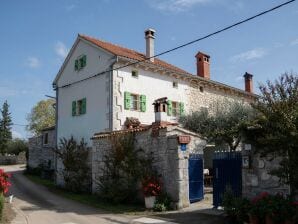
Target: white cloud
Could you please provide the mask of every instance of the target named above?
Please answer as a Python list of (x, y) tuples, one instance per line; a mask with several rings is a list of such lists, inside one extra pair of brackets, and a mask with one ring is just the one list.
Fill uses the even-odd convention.
[(23, 137), (24, 136), (20, 133), (14, 130), (12, 130), (12, 137), (14, 138), (18, 138), (22, 139)]
[(297, 45), (298, 45), (298, 38), (294, 40), (291, 42), (291, 44), (292, 46)]
[(240, 61), (244, 61), (249, 60), (256, 59), (264, 57), (267, 53), (265, 49), (261, 48), (257, 48), (250, 50), (233, 56), (232, 58), (231, 56), (231, 61), (233, 62)]
[(212, 1), (213, 0), (150, 0), (149, 1), (150, 6), (156, 9), (161, 11), (176, 12), (186, 11), (197, 5), (208, 3)]
[(58, 41), (55, 45), (55, 51), (57, 55), (63, 59), (67, 56), (69, 50), (65, 45), (65, 44), (60, 41)]
[(25, 64), (27, 64), (25, 65), (31, 68), (36, 68), (40, 67), (41, 63), (39, 59), (36, 57), (28, 57)]

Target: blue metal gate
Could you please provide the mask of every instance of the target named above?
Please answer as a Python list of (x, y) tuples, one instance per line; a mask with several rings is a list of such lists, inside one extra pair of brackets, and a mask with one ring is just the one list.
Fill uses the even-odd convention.
[(225, 191), (230, 188), (235, 196), (241, 196), (242, 190), (242, 161), (241, 152), (215, 152), (213, 160), (213, 203), (214, 207), (219, 207), (222, 203), (222, 198)]
[(189, 161), (189, 168), (188, 166), (189, 174), (189, 198), (191, 203), (201, 200), (204, 198), (204, 190), (203, 171), (203, 160), (202, 155), (198, 154), (190, 154)]

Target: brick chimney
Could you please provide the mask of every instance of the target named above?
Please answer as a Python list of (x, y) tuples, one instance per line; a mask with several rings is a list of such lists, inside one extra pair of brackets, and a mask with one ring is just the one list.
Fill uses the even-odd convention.
[(198, 52), (195, 57), (196, 57), (197, 61), (197, 76), (199, 76), (206, 79), (210, 79), (210, 56), (204, 53), (200, 52)]
[(253, 75), (246, 72), (244, 75), (245, 85), (245, 91), (251, 93), (253, 93)]
[(154, 56), (154, 46), (155, 32), (157, 32), (153, 29), (149, 28), (150, 29), (145, 30), (146, 47), (146, 57), (151, 59), (149, 60), (152, 62), (154, 62), (154, 58), (150, 58), (153, 56)]

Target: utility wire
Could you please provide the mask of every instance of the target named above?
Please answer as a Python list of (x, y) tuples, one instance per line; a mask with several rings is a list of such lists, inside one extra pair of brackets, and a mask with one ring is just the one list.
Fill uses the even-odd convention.
[(297, 0), (290, 0), (267, 10), (261, 12), (255, 15), (228, 26), (199, 38), (176, 47), (160, 53), (150, 57), (145, 58), (145, 59), (134, 62), (108, 70), (101, 72), (87, 78), (74, 82), (70, 84), (64, 85), (60, 87), (56, 87), (59, 88), (68, 87), (68, 86), (84, 81), (103, 74), (109, 72), (113, 72), (111, 71), (117, 70), (133, 65), (150, 60), (152, 58), (154, 58), (171, 52), (187, 46), (203, 40), (233, 28), (256, 18), (276, 10), (280, 8), (296, 1)]

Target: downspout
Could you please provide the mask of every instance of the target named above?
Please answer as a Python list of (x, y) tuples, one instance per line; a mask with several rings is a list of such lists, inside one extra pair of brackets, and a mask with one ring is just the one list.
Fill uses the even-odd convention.
[(113, 131), (113, 102), (114, 102), (113, 95), (113, 79), (114, 81), (113, 76), (114, 66), (118, 61), (118, 56), (116, 56), (114, 61), (111, 65), (110, 67), (110, 71), (109, 88), (110, 101), (109, 106), (109, 130), (112, 131)]

